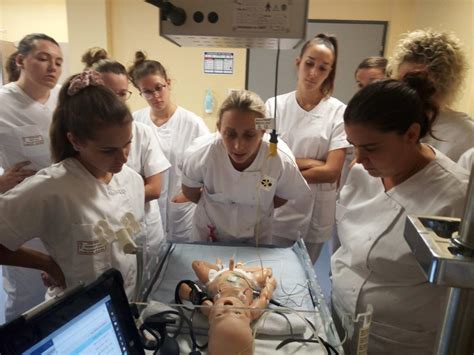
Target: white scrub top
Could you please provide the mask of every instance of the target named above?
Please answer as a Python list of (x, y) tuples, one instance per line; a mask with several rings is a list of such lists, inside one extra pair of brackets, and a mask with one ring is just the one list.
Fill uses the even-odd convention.
[(123, 275), (126, 292), (129, 298), (133, 295), (136, 277), (136, 255), (124, 254), (116, 241), (111, 244), (103, 244), (94, 233), (94, 229), (100, 220), (106, 220), (114, 231), (124, 227), (121, 220), (128, 212), (132, 213), (137, 221), (142, 223), (144, 214), (144, 196), (143, 179), (129, 167), (124, 166), (121, 172), (114, 174), (111, 181), (107, 184), (99, 181), (74, 158), (70, 158), (44, 169), (4, 194), (0, 196), (0, 243), (11, 250), (16, 250), (26, 241), (36, 236), (42, 240), (47, 250), (62, 270), (66, 278), (67, 287), (72, 287), (82, 282), (88, 283), (94, 280), (106, 270), (112, 267), (117, 268)]
[(278, 154), (273, 157), (268, 157), (269, 136), (265, 134), (255, 159), (249, 167), (243, 171), (239, 171), (234, 168), (222, 141), (222, 136), (218, 132), (198, 139), (186, 153), (183, 163), (183, 184), (192, 188), (202, 187), (203, 191), (194, 216), (194, 241), (222, 241), (259, 243), (267, 244), (271, 243), (272, 230), (273, 200), (275, 196), (288, 200), (294, 199), (309, 192), (308, 186), (297, 167), (292, 154), (289, 150), (285, 151), (279, 145)]
[[(324, 98), (313, 110), (307, 111), (300, 107), (296, 99), (296, 91), (277, 96), (276, 129), (282, 139), (286, 142), (296, 158), (307, 158), (326, 161), (329, 151), (352, 146), (347, 142), (344, 129), (343, 116), (346, 105), (332, 97)], [(331, 238), (334, 220), (337, 183), (324, 183), (310, 185), (311, 192), (300, 196), (297, 200), (290, 201), (275, 211), (274, 230), (274, 235), (285, 239), (295, 240), (300, 236), (308, 243), (320, 243)], [(271, 98), (266, 103), (267, 111), (270, 116), (274, 116), (275, 98)]]
[(43, 105), (30, 97), (14, 82), (6, 85), (0, 88), (0, 151), (4, 161), (2, 165), (6, 169), (16, 163), (27, 160), (33, 163), (27, 167), (38, 170), (48, 166), (51, 164), (49, 129), (53, 113), (56, 106), (60, 86), (57, 86), (51, 90), (49, 99)]
[(450, 109), (446, 109), (441, 111), (433, 124), (432, 129), (434, 136), (438, 138), (436, 139), (428, 135), (423, 138), (422, 142), (429, 144), (440, 151), (454, 161), (457, 162), (462, 154), (474, 146), (474, 122), (470, 116), (462, 112), (457, 112)]
[(181, 172), (179, 165), (182, 159), (184, 151), (189, 147), (195, 138), (209, 133), (209, 130), (201, 118), (192, 112), (178, 106), (175, 112), (167, 122), (159, 127), (155, 125), (151, 118), (151, 111), (150, 107), (142, 109), (133, 113), (133, 116), (136, 121), (144, 123), (152, 128), (157, 135), (159, 143), (163, 152), (170, 163), (171, 167), (166, 173), (163, 180), (161, 195), (158, 201), (162, 218), (166, 232), (167, 238), (174, 241), (188, 241), (191, 239), (192, 221), (195, 206), (192, 202), (180, 203), (170, 202), (175, 196), (181, 192)]
[[(60, 87), (59, 85), (51, 90), (48, 100), (43, 104), (34, 100), (23, 91), (16, 83), (12, 82), (0, 88), (0, 165), (6, 169), (19, 162), (27, 160), (32, 162), (27, 168), (38, 170), (46, 167), (51, 164), (49, 129), (53, 113), (56, 106)], [(3, 284), (7, 297), (5, 315), (7, 321), (11, 320), (44, 300), (45, 289), (39, 271), (30, 269), (7, 266), (3, 266)], [(45, 252), (44, 246), (38, 238), (26, 242), (25, 246)]]
[(464, 170), (440, 152), (435, 150), (436, 158), (423, 169), (402, 183), (386, 192), (380, 178), (371, 177), (359, 163), (352, 168), (345, 186), (341, 191), (336, 212), (337, 231), (342, 245), (331, 258), (332, 279), (333, 281), (332, 304), (340, 319), (347, 313), (353, 316), (366, 311), (368, 304), (372, 304), (374, 309), (369, 342), (369, 353), (411, 354), (432, 353), (437, 329), (441, 325), (444, 303), (447, 289), (430, 284), (417, 262), (404, 238), (404, 228), (407, 214), (458, 217), (462, 216), (464, 201), (466, 197), (468, 175)]
[[(142, 123), (134, 121), (132, 135), (133, 135), (131, 147), (127, 162), (127, 165), (143, 177), (147, 178), (157, 174), (165, 172), (171, 165), (163, 153), (156, 137), (152, 129), (146, 125)], [(146, 231), (142, 235), (146, 237), (145, 240), (138, 240), (137, 242), (145, 246), (144, 260), (146, 265), (150, 264), (153, 258), (157, 256), (160, 243), (164, 241), (165, 239), (158, 201), (156, 199), (145, 203), (145, 225)]]

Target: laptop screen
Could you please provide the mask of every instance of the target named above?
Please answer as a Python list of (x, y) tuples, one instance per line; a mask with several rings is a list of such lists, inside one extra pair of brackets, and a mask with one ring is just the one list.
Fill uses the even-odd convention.
[(106, 296), (88, 309), (30, 348), (26, 350), (23, 354), (28, 355), (53, 354), (101, 354), (106, 355), (123, 354), (127, 354), (127, 349), (123, 341), (123, 337), (122, 332), (116, 318), (112, 302), (110, 296)]
[(0, 328), (0, 355), (11, 354), (44, 355), (61, 354), (100, 354), (107, 355), (124, 354), (131, 355), (144, 353), (123, 287), (120, 273), (115, 270), (109, 270), (95, 282), (85, 287), (75, 290), (49, 305), (44, 306), (38, 310), (34, 310)]

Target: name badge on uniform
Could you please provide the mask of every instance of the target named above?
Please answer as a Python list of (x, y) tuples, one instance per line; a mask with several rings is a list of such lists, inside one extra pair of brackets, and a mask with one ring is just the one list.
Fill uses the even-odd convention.
[(45, 138), (45, 134), (37, 126), (33, 125), (26, 125), (28, 126), (15, 127), (13, 130), (19, 141), (22, 152), (25, 157), (34, 157), (38, 156), (45, 155), (49, 156), (49, 148), (48, 143)]
[(260, 188), (266, 191), (270, 191), (276, 182), (275, 179), (269, 176), (265, 176), (261, 179), (260, 184)]

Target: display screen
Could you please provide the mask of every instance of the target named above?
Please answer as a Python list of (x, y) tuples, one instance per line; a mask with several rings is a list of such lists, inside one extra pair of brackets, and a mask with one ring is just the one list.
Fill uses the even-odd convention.
[(114, 310), (110, 296), (107, 296), (85, 310), (80, 314), (25, 351), (23, 354), (34, 355), (73, 354), (100, 354), (104, 355), (123, 354), (127, 354), (127, 347)]

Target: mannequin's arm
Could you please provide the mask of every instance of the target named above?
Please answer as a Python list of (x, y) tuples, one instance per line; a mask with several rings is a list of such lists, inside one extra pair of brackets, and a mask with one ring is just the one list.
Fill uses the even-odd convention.
[(192, 267), (195, 273), (199, 280), (200, 281), (205, 284), (209, 282), (209, 271), (212, 269), (218, 271), (219, 269), (219, 265), (217, 264), (210, 263), (206, 261), (197, 260), (192, 262)]

